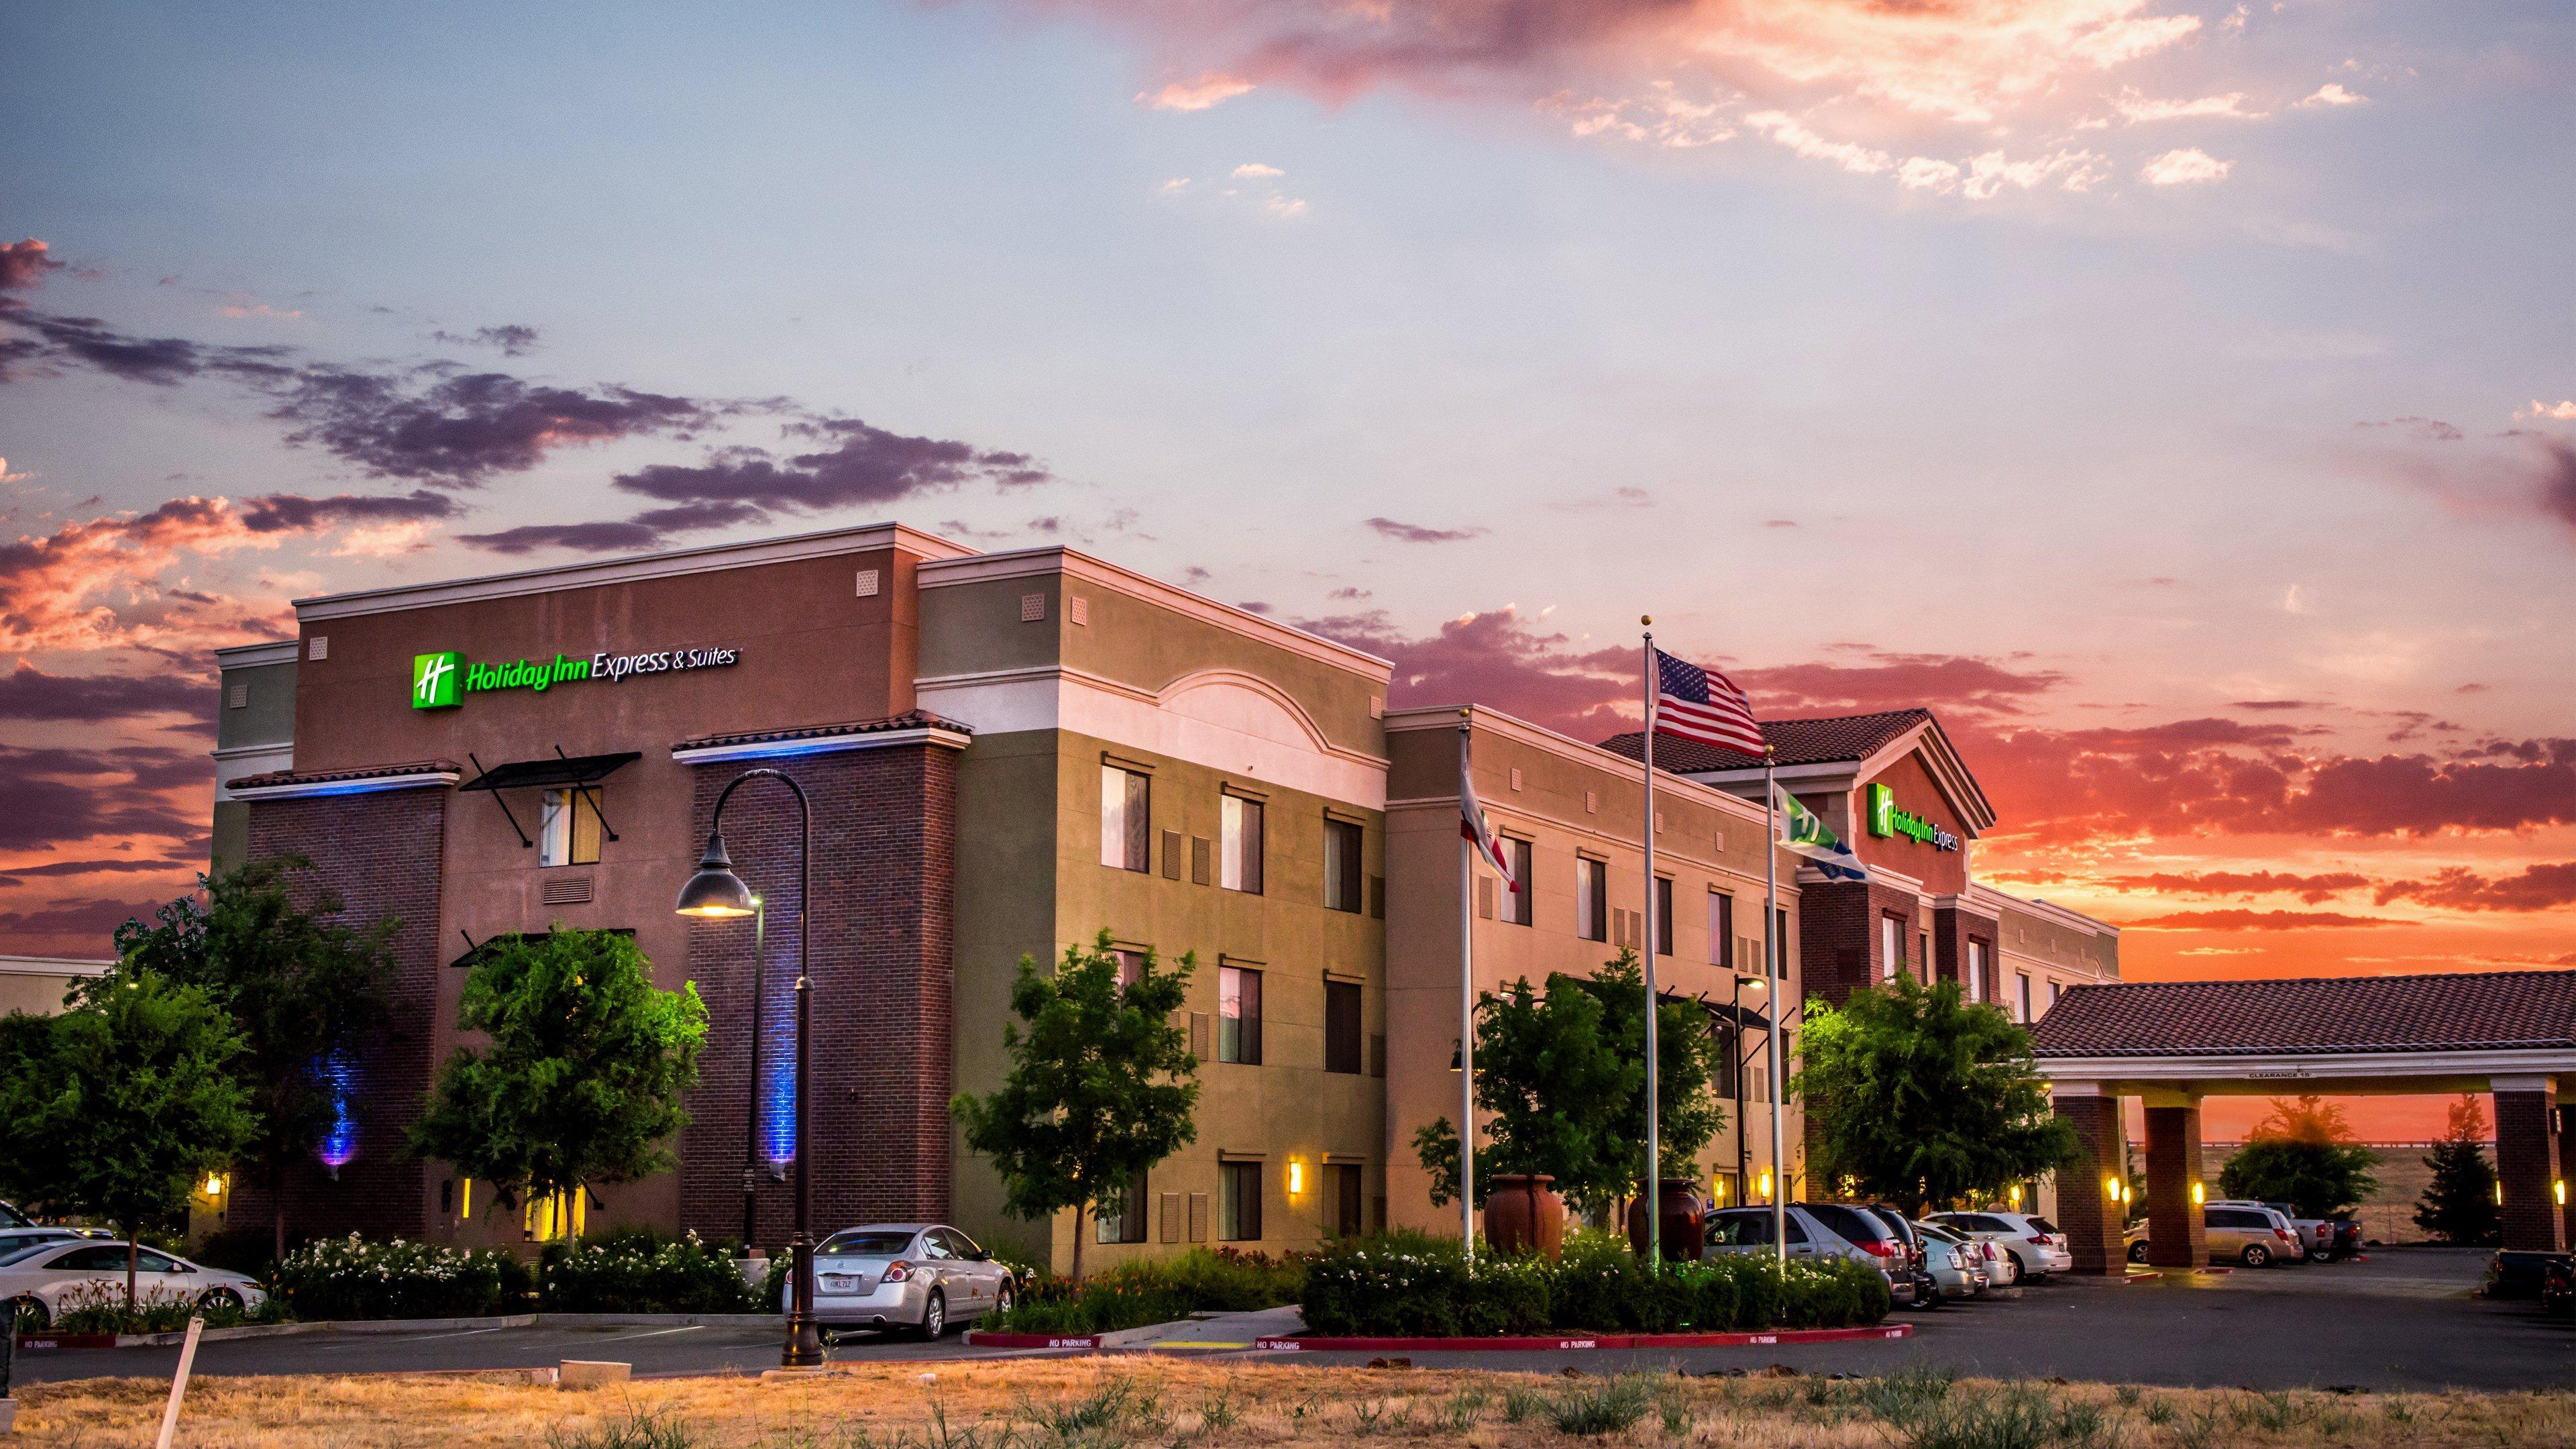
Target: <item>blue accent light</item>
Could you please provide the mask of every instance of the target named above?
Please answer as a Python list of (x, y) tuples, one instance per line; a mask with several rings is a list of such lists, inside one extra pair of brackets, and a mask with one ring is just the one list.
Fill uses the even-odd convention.
[(320, 1148), (320, 1160), (334, 1172), (356, 1156), (358, 1132), (352, 1109), (357, 1087), (357, 1069), (344, 1051), (325, 1059), (319, 1064), (318, 1073), (330, 1098), (331, 1121)]
[(795, 1092), (794, 975), (772, 973), (766, 979), (772, 999), (764, 1006), (764, 1041), (761, 1048), (761, 1096), (763, 1119), (758, 1136), (764, 1155), (773, 1167), (785, 1167), (795, 1156), (794, 1116)]

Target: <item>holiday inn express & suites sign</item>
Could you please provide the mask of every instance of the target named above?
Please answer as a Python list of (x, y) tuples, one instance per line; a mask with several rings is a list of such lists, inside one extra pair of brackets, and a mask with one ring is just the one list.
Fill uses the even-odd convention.
[(551, 660), (520, 659), (502, 662), (469, 662), (461, 651), (418, 654), (414, 660), (410, 699), (415, 709), (435, 709), (459, 706), (465, 695), (516, 689), (542, 693), (557, 685), (600, 680), (615, 682), (642, 676), (703, 668), (731, 666), (739, 661), (740, 651), (732, 646), (622, 654), (599, 652), (584, 658), (557, 653)]
[(1960, 843), (1955, 834), (1939, 828), (1923, 816), (1903, 809), (1896, 804), (1891, 787), (1873, 782), (1869, 787), (1869, 827), (1872, 834), (1879, 837), (1902, 836), (1944, 851), (1957, 851)]

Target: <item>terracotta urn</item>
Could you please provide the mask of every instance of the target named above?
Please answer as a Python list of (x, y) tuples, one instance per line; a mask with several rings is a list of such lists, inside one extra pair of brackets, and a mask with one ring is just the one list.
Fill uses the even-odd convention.
[(1485, 1237), (1493, 1250), (1506, 1256), (1536, 1252), (1553, 1261), (1561, 1255), (1567, 1211), (1561, 1198), (1552, 1189), (1552, 1174), (1502, 1174), (1494, 1177), (1484, 1208)]
[[(1661, 1224), (1661, 1256), (1668, 1261), (1695, 1261), (1702, 1257), (1708, 1205), (1695, 1179), (1666, 1179), (1662, 1180), (1660, 1196)], [(1633, 1250), (1642, 1256), (1648, 1251), (1646, 1201), (1642, 1196), (1632, 1201), (1627, 1226)]]

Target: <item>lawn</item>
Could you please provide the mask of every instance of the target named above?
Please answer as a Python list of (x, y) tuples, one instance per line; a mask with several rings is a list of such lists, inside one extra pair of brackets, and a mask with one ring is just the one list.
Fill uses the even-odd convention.
[[(1116, 1357), (868, 1366), (801, 1381), (764, 1383), (749, 1376), (660, 1380), (582, 1392), (433, 1376), (214, 1378), (193, 1384), (178, 1441), (194, 1449), (447, 1449), (539, 1445), (563, 1449), (1184, 1449), (1194, 1446), (1344, 1446), (1379, 1438), (1414, 1449), (1496, 1449), (1530, 1443), (1622, 1445), (1648, 1449), (2219, 1449), (2306, 1446), (2576, 1445), (2576, 1393), (2341, 1395), (1955, 1381), (1921, 1371), (1845, 1381), (1796, 1375), (1575, 1377)], [(31, 1447), (149, 1443), (167, 1385), (149, 1380), (94, 1380), (24, 1388), (17, 1442)]]

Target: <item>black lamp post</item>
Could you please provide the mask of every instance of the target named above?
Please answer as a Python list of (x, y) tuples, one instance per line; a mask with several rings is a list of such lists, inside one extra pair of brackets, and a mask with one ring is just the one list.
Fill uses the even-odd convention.
[(721, 836), (721, 814), (733, 791), (752, 778), (769, 777), (786, 784), (796, 797), (800, 817), (800, 869), (794, 1132), (794, 1232), (791, 1244), (793, 1293), (780, 1363), (791, 1368), (820, 1366), (825, 1359), (814, 1311), (814, 1279), (809, 1225), (810, 1197), (807, 1120), (808, 1050), (811, 987), (809, 971), (811, 850), (810, 806), (804, 790), (789, 776), (774, 768), (748, 770), (727, 784), (714, 806), (710, 835), (698, 870), (683, 886), (674, 908), (678, 914), (707, 919), (732, 919), (755, 914), (762, 909), (753, 893), (734, 871)]
[(1730, 1004), (1733, 1009), (1733, 1025), (1728, 1048), (1732, 1060), (1730, 1073), (1734, 1085), (1737, 1150), (1737, 1186), (1740, 1206), (1749, 1193), (1747, 1150), (1744, 1121), (1745, 1098), (1743, 1076), (1750, 1059), (1743, 1049), (1744, 1027), (1741, 999), (1744, 990), (1749, 984), (1755, 991), (1765, 991), (1768, 985), (1767, 977), (1748, 974), (1736, 967), (1731, 973), (1732, 979)]

